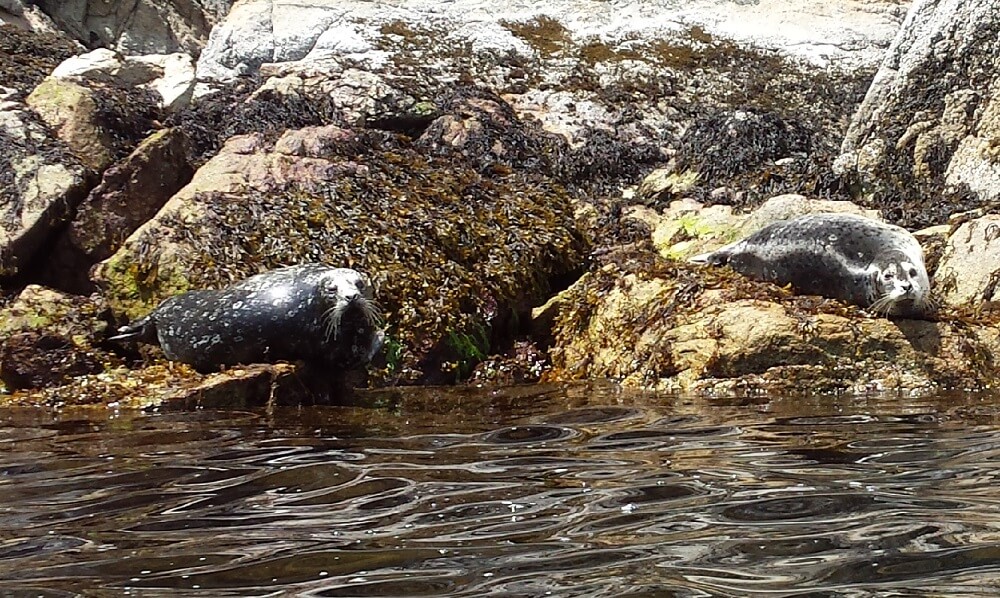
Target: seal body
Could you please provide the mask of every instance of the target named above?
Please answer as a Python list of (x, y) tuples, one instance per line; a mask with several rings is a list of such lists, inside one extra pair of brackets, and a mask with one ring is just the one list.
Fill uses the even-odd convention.
[(120, 329), (114, 340), (133, 338), (159, 344), (167, 358), (190, 364), (200, 371), (211, 371), (227, 365), (301, 360), (315, 366), (348, 369), (366, 364), (381, 346), (382, 334), (378, 329), (378, 312), (372, 300), (372, 288), (366, 276), (354, 270), (311, 263), (282, 268), (256, 275), (222, 289), (191, 291), (166, 299), (148, 315)]
[(919, 243), (906, 229), (857, 215), (825, 213), (807, 215), (774, 223), (743, 239), (715, 251), (692, 258), (692, 262), (728, 266), (752, 279), (792, 286), (797, 292), (838, 299), (879, 313), (901, 315), (921, 315), (930, 308), (930, 284)]

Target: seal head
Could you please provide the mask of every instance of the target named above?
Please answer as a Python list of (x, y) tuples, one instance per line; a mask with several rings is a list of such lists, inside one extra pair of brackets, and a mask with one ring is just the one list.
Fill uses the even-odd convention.
[(921, 257), (920, 261), (915, 261), (913, 256), (898, 250), (888, 250), (878, 255), (871, 266), (871, 285), (872, 293), (867, 306), (871, 311), (877, 313), (906, 315), (924, 313), (930, 310), (930, 282)]
[(380, 329), (381, 320), (368, 277), (356, 270), (313, 263), (281, 268), (253, 276), (223, 289), (191, 291), (166, 299), (148, 315), (121, 328), (113, 340), (134, 339), (159, 344), (168, 358), (190, 364), (200, 371), (211, 371), (227, 365), (300, 360), (316, 366), (346, 370), (367, 364), (381, 347), (383, 335)]
[(715, 265), (727, 265), (752, 279), (792, 286), (797, 292), (838, 299), (886, 315), (918, 315), (926, 313), (931, 307), (930, 284), (919, 243), (906, 229), (853, 214), (811, 214), (772, 224), (741, 240), (712, 252), (694, 257), (691, 262)]

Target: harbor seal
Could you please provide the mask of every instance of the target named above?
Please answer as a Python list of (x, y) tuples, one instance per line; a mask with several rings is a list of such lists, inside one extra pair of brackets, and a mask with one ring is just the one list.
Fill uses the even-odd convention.
[(381, 346), (380, 316), (372, 297), (372, 287), (366, 276), (352, 269), (330, 267), (319, 262), (281, 268), (253, 276), (223, 289), (190, 291), (165, 299), (149, 314), (119, 329), (113, 340), (134, 339), (160, 345), (167, 358), (187, 363), (203, 373), (228, 365), (301, 360), (310, 365), (345, 370), (367, 364)]
[(714, 251), (691, 258), (691, 262), (728, 266), (752, 279), (790, 285), (798, 292), (838, 299), (886, 315), (922, 315), (931, 308), (930, 284), (919, 242), (905, 229), (858, 215), (842, 213), (811, 214), (773, 223), (748, 237)]

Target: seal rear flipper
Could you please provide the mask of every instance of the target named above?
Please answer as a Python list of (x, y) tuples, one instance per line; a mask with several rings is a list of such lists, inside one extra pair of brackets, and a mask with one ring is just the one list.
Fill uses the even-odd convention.
[(119, 328), (116, 335), (109, 337), (110, 341), (136, 340), (150, 343), (154, 343), (156, 339), (156, 325), (151, 315), (148, 315)]

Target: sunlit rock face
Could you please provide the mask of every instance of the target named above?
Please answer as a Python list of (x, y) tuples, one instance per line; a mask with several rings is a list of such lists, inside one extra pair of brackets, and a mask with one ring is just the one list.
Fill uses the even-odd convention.
[(943, 300), (950, 305), (974, 309), (989, 308), (1000, 299), (1000, 215), (992, 214), (976, 218), (971, 218), (956, 227), (948, 237), (935, 278), (938, 285), (938, 290)]
[(408, 37), (407, 31), (439, 29), (446, 33), (440, 47), (470, 45), (473, 52), (573, 55), (573, 50), (595, 43), (624, 48), (627, 40), (653, 40), (698, 26), (705, 37), (717, 36), (784, 52), (820, 65), (855, 66), (876, 61), (899, 25), (904, 5), (894, 2), (798, 2), (793, 5), (775, 0), (752, 3), (707, 1), (679, 3), (669, 1), (610, 3), (593, 0), (561, 0), (544, 4), (502, 3), (467, 0), (444, 3), (428, 0), (396, 4), (392, 3), (266, 0), (238, 2), (225, 19), (214, 29), (199, 63), (199, 77), (225, 80), (257, 70), (262, 64), (295, 61), (307, 62), (344, 55), (371, 65), (386, 60), (392, 42)]
[(100, 0), (44, 0), (34, 3), (59, 27), (90, 48), (101, 47), (110, 48), (128, 54), (164, 54), (181, 51), (196, 56), (200, 51), (214, 24), (224, 17), (234, 2), (227, 0), (173, 0), (169, 1), (143, 0), (136, 2), (107, 2)]
[[(913, 4), (874, 79), (864, 101), (852, 120), (836, 166), (842, 171), (856, 176), (869, 195), (906, 195), (906, 210), (923, 213), (919, 226), (941, 223), (947, 216), (1000, 197), (1000, 165), (995, 148), (1000, 135), (1000, 101), (994, 92), (997, 82), (996, 56), (1000, 49), (1000, 16), (993, 1), (919, 0)], [(930, 204), (936, 207), (932, 210), (921, 207)]]

